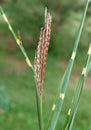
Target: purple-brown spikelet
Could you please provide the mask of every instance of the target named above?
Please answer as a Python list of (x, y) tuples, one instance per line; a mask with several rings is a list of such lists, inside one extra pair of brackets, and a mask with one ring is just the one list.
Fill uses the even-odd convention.
[(52, 19), (50, 13), (47, 12), (47, 8), (45, 11), (45, 23), (44, 27), (41, 28), (39, 40), (37, 50), (37, 52), (35, 56), (34, 67), (36, 74), (35, 76), (37, 83), (40, 95), (41, 97), (42, 95), (43, 88), (44, 82), (44, 76), (45, 72), (46, 62), (48, 51), (50, 40), (51, 27), (51, 23)]

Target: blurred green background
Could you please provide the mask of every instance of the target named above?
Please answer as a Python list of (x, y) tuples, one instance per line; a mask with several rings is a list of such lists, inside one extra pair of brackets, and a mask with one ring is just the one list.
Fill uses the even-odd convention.
[[(48, 117), (53, 101), (59, 87), (61, 78), (63, 73), (66, 68), (68, 61), (71, 55), (72, 49), (74, 42), (80, 23), (84, 9), (86, 0), (68, 0), (70, 1), (64, 0), (24, 0), (0, 0), (0, 4), (3, 8), (8, 18), (16, 33), (20, 31), (23, 44), (29, 56), (33, 63), (34, 56), (38, 41), (40, 30), (44, 23), (44, 11), (46, 6), (50, 12), (52, 16), (52, 30), (51, 39), (48, 58), (47, 63), (45, 79), (44, 94), (44, 105), (43, 103), (44, 111), (44, 121), (46, 125)], [(21, 53), (18, 48), (10, 32), (9, 31), (7, 26), (0, 14), (0, 130), (38, 130), (38, 124), (36, 116), (37, 114), (35, 96), (35, 86), (33, 78), (32, 73), (26, 65), (23, 58)], [(86, 58), (86, 54), (88, 46), (91, 41), (91, 5), (90, 3), (82, 34), (75, 63), (67, 92), (67, 96), (64, 104), (62, 114), (63, 120), (58, 120), (57, 130), (60, 130), (64, 122), (65, 117), (70, 104), (71, 98), (75, 89), (83, 65)], [(91, 73), (87, 79), (85, 83), (83, 92), (74, 125), (73, 130), (91, 130)]]

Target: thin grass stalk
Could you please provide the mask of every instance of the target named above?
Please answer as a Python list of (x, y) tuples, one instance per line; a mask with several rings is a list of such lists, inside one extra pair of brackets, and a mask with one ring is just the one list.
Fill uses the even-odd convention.
[(67, 87), (68, 87), (68, 84), (71, 73), (73, 66), (75, 58), (76, 55), (79, 42), (82, 31), (82, 30), (84, 23), (88, 7), (89, 3), (89, 0), (87, 0), (86, 3), (85, 11), (84, 12), (81, 22), (78, 33), (77, 32), (77, 36), (73, 50), (71, 58), (69, 62), (66, 70), (61, 81), (61, 84), (59, 89), (58, 92), (55, 102), (53, 104), (49, 118), (46, 130), (55, 130), (56, 125), (61, 111), (63, 102), (64, 100), (65, 95)]
[(38, 120), (39, 126), (39, 130), (43, 130), (44, 129), (43, 124), (43, 117), (42, 104), (42, 99), (39, 92), (36, 79), (35, 78), (36, 87), (35, 92), (36, 90), (36, 100), (37, 106)]
[[(0, 12), (4, 20), (7, 24), (10, 31), (14, 38), (22, 53), (28, 66), (32, 71), (34, 75), (34, 78), (36, 74), (36, 73), (32, 64), (31, 63), (30, 59), (29, 59), (27, 54), (22, 44), (21, 45), (21, 41), (18, 37), (14, 31), (7, 18), (1, 6), (0, 7)], [(42, 101), (39, 93), (37, 83), (36, 85), (36, 99), (37, 107), (38, 117), (39, 129), (42, 130), (43, 130), (43, 126), (42, 111)], [(35, 77), (35, 83), (37, 82), (36, 79)]]
[(29, 59), (27, 54), (22, 44), (21, 43), (20, 39), (18, 38), (18, 34), (17, 36), (13, 29), (8, 20), (1, 6), (0, 7), (0, 12), (4, 20), (7, 24), (10, 31), (14, 38), (22, 53), (28, 66), (30, 67), (28, 68), (31, 68), (34, 74), (33, 64), (32, 66), (30, 59), (29, 61)]
[(79, 102), (83, 88), (84, 82), (87, 76), (88, 72), (89, 63), (91, 58), (91, 43), (89, 46), (87, 57), (87, 59), (83, 69), (82, 68), (82, 72), (80, 78), (80, 79), (76, 88), (72, 101), (71, 107), (69, 108), (67, 116), (65, 125), (64, 126), (63, 130), (71, 130), (73, 125), (73, 124), (76, 114), (78, 108)]
[[(74, 105), (74, 110), (69, 124), (69, 130), (71, 130), (73, 125), (73, 123), (76, 115), (77, 109), (78, 109), (79, 101), (80, 101), (81, 94), (83, 89), (84, 82), (86, 80), (86, 77), (87, 77), (88, 67), (89, 66), (89, 63), (91, 58), (91, 43), (89, 47), (89, 50), (88, 51), (87, 61), (86, 61), (85, 67), (83, 68), (83, 70), (82, 70), (83, 79), (82, 79), (82, 85), (80, 85), (78, 86), (78, 91), (77, 91), (78, 94), (79, 94), (76, 100), (78, 99), (78, 101), (76, 101), (76, 103), (72, 103), (77, 105)], [(78, 93), (79, 90), (80, 92)], [(81, 90), (81, 91), (80, 90)], [(74, 101), (74, 100), (73, 101)], [(76, 104), (77, 103), (77, 104)]]

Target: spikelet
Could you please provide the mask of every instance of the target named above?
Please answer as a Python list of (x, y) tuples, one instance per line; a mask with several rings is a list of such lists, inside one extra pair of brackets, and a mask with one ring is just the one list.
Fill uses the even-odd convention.
[(50, 30), (51, 26), (51, 23), (52, 19), (50, 13), (47, 12), (47, 9), (45, 9), (45, 23), (44, 27), (41, 28), (39, 40), (36, 54), (35, 56), (34, 67), (36, 74), (35, 76), (37, 83), (40, 95), (41, 97), (42, 95), (43, 88), (44, 82), (44, 76), (45, 72), (46, 62), (48, 51), (50, 41), (50, 37), (51, 29)]

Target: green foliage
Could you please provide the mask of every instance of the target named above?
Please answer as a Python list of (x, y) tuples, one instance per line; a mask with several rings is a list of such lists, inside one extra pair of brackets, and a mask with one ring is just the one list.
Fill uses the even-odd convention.
[(9, 111), (10, 107), (10, 97), (3, 86), (0, 86), (0, 110), (5, 111)]

